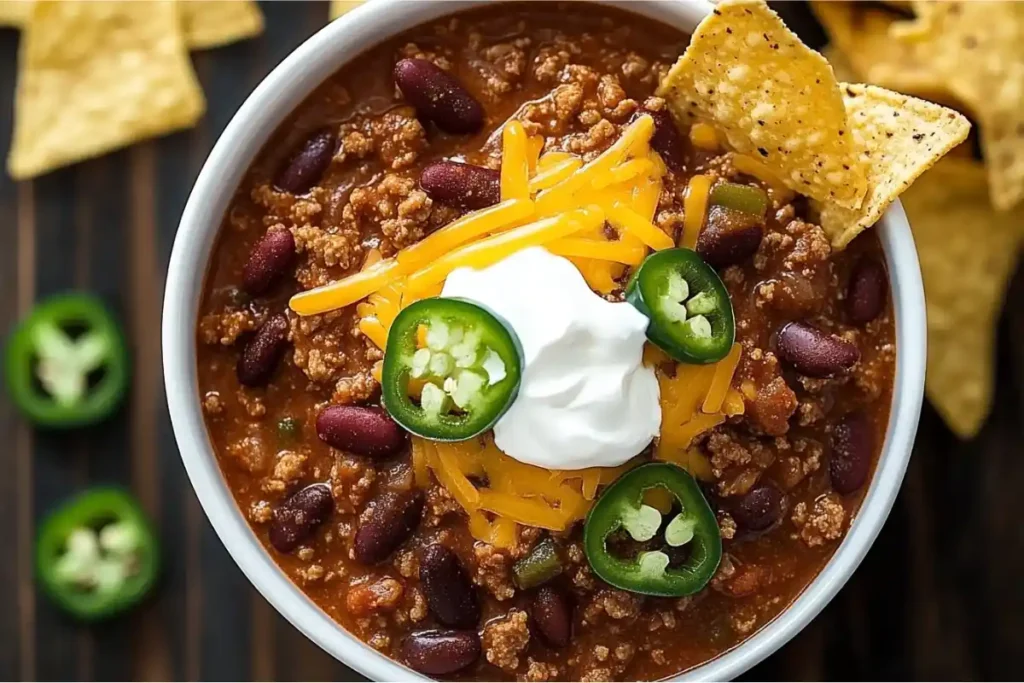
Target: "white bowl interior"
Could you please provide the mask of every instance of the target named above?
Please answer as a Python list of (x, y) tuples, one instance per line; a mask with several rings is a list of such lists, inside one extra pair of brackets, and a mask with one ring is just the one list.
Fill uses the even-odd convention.
[[(314, 35), (287, 58), (255, 90), (228, 125), (204, 165), (183, 214), (171, 256), (165, 292), (162, 333), (165, 384), (173, 428), (189, 478), (214, 529), (246, 576), (283, 616), (324, 650), (374, 680), (407, 680), (421, 676), (377, 652), (344, 630), (302, 593), (272, 561), (251, 530), (223, 480), (206, 432), (198, 396), (194, 329), (207, 263), (225, 211), (248, 166), (282, 120), (318, 85), (341, 66), (390, 35), (462, 9), (486, 4), (486, 0), (432, 1), (372, 0)], [(891, 509), (906, 469), (922, 403), (926, 351), (923, 289), (912, 235), (901, 207), (896, 203), (878, 226), (890, 276), (896, 318), (897, 366), (890, 421), (882, 454), (858, 516), (827, 566), (787, 610), (739, 646), (704, 665), (681, 675), (680, 679), (728, 680), (749, 669), (794, 636), (827, 604), (861, 562)], [(701, 0), (607, 2), (691, 32), (712, 7)]]

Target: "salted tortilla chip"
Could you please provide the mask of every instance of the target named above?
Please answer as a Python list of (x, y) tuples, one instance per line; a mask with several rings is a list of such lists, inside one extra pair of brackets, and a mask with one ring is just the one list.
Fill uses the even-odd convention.
[(913, 230), (923, 275), (927, 305), (928, 347), (926, 392), (930, 400), (954, 432), (964, 440), (977, 434), (990, 410), (993, 398), (995, 334), (1005, 291), (1017, 263), (1024, 209), (998, 213), (987, 201), (986, 171), (979, 162), (947, 157), (921, 177), (901, 198)]
[(849, 118), (850, 129), (868, 173), (868, 188), (864, 203), (858, 210), (852, 210), (833, 204), (823, 204), (820, 209), (820, 223), (835, 248), (842, 249), (856, 236), (879, 220), (885, 211), (920, 175), (967, 138), (971, 126), (966, 118), (953, 110), (922, 100), (869, 85), (843, 84), (843, 98)]
[(899, 22), (899, 17), (870, 3), (814, 0), (811, 4), (815, 14), (829, 35), (830, 43), (846, 57), (856, 76), (851, 78), (836, 77), (853, 82), (866, 82), (938, 102), (955, 104), (955, 100), (944, 84), (944, 79), (931, 68), (927, 48), (916, 41), (895, 40), (889, 36), (890, 26)]
[(914, 6), (919, 18), (910, 22), (897, 22), (891, 32), (894, 40), (917, 45), (929, 55), (929, 64), (978, 122), (981, 133), (982, 150), (989, 173), (991, 199), (997, 208), (1008, 209), (1024, 199), (1024, 105), (1024, 11), (1024, 2), (942, 2)]
[(336, 19), (362, 4), (363, 0), (331, 0), (330, 5), (330, 21)]
[(206, 105), (186, 50), (175, 3), (165, 0), (142, 2), (68, 2), (37, 0), (27, 23), (20, 48), (20, 75), (16, 95), (14, 136), (7, 168), (14, 179), (23, 179), (151, 137), (193, 125), (203, 112)]
[(797, 192), (818, 200), (853, 209), (859, 208), (867, 188), (864, 169), (860, 165), (848, 132), (846, 113), (839, 86), (826, 60), (801, 42), (763, 2), (754, 0), (732, 0), (722, 3), (698, 26), (686, 51), (666, 77), (657, 92), (666, 99), (675, 116), (684, 121), (706, 121), (722, 133), (733, 150), (756, 157)]
[[(255, 0), (181, 0), (178, 5), (186, 42), (193, 49), (204, 49), (223, 45), (260, 34), (263, 29), (263, 16)], [(21, 28), (27, 23), (33, 0), (0, 0), (0, 26), (11, 26)]]
[(31, 0), (0, 0), (0, 26), (10, 26), (19, 28), (25, 24), (31, 9)]
[(205, 49), (223, 45), (258, 35), (264, 30), (263, 14), (254, 0), (188, 0), (178, 4), (184, 33), (189, 47), (193, 49)]

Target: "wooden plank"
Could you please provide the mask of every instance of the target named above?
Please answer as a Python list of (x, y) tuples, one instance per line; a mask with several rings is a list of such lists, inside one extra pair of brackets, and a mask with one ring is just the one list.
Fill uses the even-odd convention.
[[(0, 432), (14, 448), (4, 449), (0, 459), (10, 476), (0, 477), (0, 534), (14, 543), (5, 560), (0, 562), (0, 605), (6, 606), (0, 613), (0, 679), (31, 678), (34, 673), (31, 579), (31, 567), (24, 554), (30, 549), (31, 469), (31, 443), (29, 431), (13, 406), (6, 391), (0, 393)], [(34, 295), (34, 233), (31, 211), (19, 212), (20, 188), (4, 174), (0, 179), (0, 215), (6, 228), (0, 231), (0, 329), (9, 330), (28, 307)], [(10, 137), (5, 133), (12, 127), (17, 41), (14, 32), (0, 32), (0, 153), (6, 158)]]
[[(63, 169), (35, 180), (36, 254), (36, 301), (77, 287), (75, 269), (80, 245), (75, 223), (74, 193), (76, 169)], [(33, 442), (32, 461), (34, 472), (33, 520), (38, 520), (68, 498), (85, 487), (83, 466), (88, 454), (83, 449), (87, 430), (70, 432), (36, 431)], [(47, 601), (40, 601), (36, 612), (35, 629), (37, 643), (46, 643), (46, 648), (38, 647), (36, 653), (36, 673), (39, 678), (49, 680), (70, 680), (79, 676), (78, 661), (82, 629)]]
[[(76, 175), (75, 198), (75, 218), (78, 247), (76, 259), (76, 283), (98, 295), (106, 302), (124, 330), (129, 301), (128, 274), (128, 252), (124, 235), (129, 223), (123, 195), (127, 182), (126, 154), (120, 153), (87, 162)], [(131, 446), (127, 407), (123, 406), (112, 418), (89, 430), (83, 444), (84, 468), (89, 485), (116, 484), (129, 487), (131, 483)], [(131, 677), (131, 659), (125, 656), (125, 643), (130, 642), (133, 619), (129, 616), (113, 620), (99, 628), (83, 630), (79, 664), (80, 677), (98, 680), (125, 680)]]

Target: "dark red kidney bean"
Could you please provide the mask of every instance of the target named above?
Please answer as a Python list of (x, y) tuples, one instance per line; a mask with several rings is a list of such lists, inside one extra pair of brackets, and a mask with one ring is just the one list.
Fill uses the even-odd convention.
[(722, 268), (743, 262), (754, 256), (762, 241), (764, 229), (762, 220), (757, 216), (727, 209), (719, 206), (715, 206), (710, 209), (706, 225), (699, 235), (696, 245), (696, 251), (708, 264), (716, 268)]
[(439, 161), (428, 165), (422, 171), (420, 177), (420, 185), (430, 198), (441, 203), (472, 210), (484, 208), (496, 204), (500, 201), (500, 172), (479, 166), (451, 161)]
[(731, 511), (733, 517), (737, 524), (750, 531), (762, 531), (772, 526), (781, 518), (783, 511), (783, 494), (775, 484), (769, 481), (761, 481), (740, 498)]
[(484, 120), (484, 110), (480, 103), (452, 76), (431, 62), (423, 59), (402, 59), (394, 66), (394, 79), (403, 95), (415, 108), (419, 116), (434, 122), (441, 130), (454, 134), (465, 134), (477, 132), (482, 127)]
[(469, 631), (437, 630), (410, 634), (403, 642), (401, 648), (401, 659), (409, 666), (415, 670), (431, 676), (441, 676), (454, 673), (471, 665), (478, 659), (481, 653), (481, 642), (477, 633)]
[(869, 473), (874, 447), (875, 438), (872, 424), (866, 414), (860, 411), (854, 411), (844, 416), (834, 427), (831, 439), (832, 452), (830, 458), (829, 471), (833, 489), (844, 496), (860, 489), (866, 481)]
[(295, 242), (291, 232), (284, 228), (271, 228), (253, 248), (243, 270), (243, 287), (248, 294), (256, 296), (266, 292), (286, 273), (293, 263), (295, 255)]
[(287, 347), (287, 338), (289, 327), (287, 318), (282, 312), (269, 317), (249, 340), (243, 349), (236, 366), (236, 374), (239, 382), (244, 385), (254, 387), (266, 385), (270, 380)]
[(275, 509), (268, 533), (269, 539), (274, 548), (283, 553), (289, 553), (314, 533), (318, 527), (326, 521), (335, 508), (331, 490), (327, 484), (317, 483), (306, 487), (295, 493)]
[(650, 146), (658, 153), (665, 164), (675, 171), (682, 171), (685, 167), (685, 145), (681, 134), (672, 117), (665, 109), (656, 111), (650, 110), (644, 110), (640, 114), (648, 114), (653, 118), (655, 126), (654, 132), (650, 141)]
[(777, 348), (779, 356), (801, 374), (811, 377), (822, 378), (832, 376), (853, 366), (860, 359), (860, 353), (856, 346), (838, 337), (801, 322), (790, 322), (780, 330), (777, 340)]
[(886, 285), (887, 281), (885, 269), (881, 262), (874, 256), (864, 256), (858, 260), (854, 267), (849, 280), (847, 295), (847, 309), (850, 320), (857, 325), (864, 325), (872, 321), (881, 313), (886, 301)]
[(354, 539), (353, 547), (355, 559), (366, 565), (373, 565), (383, 561), (409, 537), (419, 524), (424, 506), (424, 497), (422, 491), (416, 490), (409, 492), (385, 491), (370, 502), (367, 512), (360, 521), (360, 525)]
[(301, 147), (280, 171), (275, 182), (276, 187), (293, 194), (303, 194), (309, 191), (320, 179), (328, 167), (336, 149), (337, 143), (336, 130), (321, 130), (314, 133), (304, 141)]
[(552, 647), (559, 648), (565, 647), (570, 643), (573, 623), (572, 607), (564, 592), (550, 586), (545, 586), (537, 590), (532, 602), (530, 614), (537, 631), (546, 643)]
[(386, 457), (397, 453), (406, 445), (407, 433), (380, 407), (366, 406), (330, 405), (320, 412), (316, 421), (316, 430), (319, 438), (332, 447), (359, 455), (371, 457)]
[(480, 609), (475, 590), (458, 557), (453, 551), (441, 544), (435, 543), (426, 547), (420, 558), (420, 582), (429, 607), (439, 622), (447, 626), (466, 629), (475, 627), (480, 619)]

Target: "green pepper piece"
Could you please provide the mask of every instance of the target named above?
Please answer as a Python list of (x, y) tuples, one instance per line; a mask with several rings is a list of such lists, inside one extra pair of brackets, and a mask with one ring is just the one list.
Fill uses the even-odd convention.
[(519, 589), (526, 590), (539, 586), (553, 579), (563, 572), (563, 560), (553, 539), (548, 537), (538, 543), (529, 553), (514, 564), (512, 572), (514, 582)]
[(647, 338), (673, 358), (683, 363), (702, 364), (717, 362), (728, 354), (735, 340), (735, 326), (733, 309), (727, 290), (716, 272), (701, 259), (694, 250), (678, 248), (655, 252), (648, 256), (634, 273), (626, 288), (626, 300), (650, 319), (647, 331)]
[(35, 554), (37, 576), (44, 591), (59, 607), (80, 620), (98, 620), (124, 611), (141, 601), (150, 591), (158, 575), (159, 548), (150, 524), (133, 496), (120, 488), (103, 487), (87, 491), (64, 503), (44, 520), (37, 535)]
[(714, 186), (710, 194), (710, 203), (757, 216), (763, 218), (766, 213), (768, 205), (768, 196), (762, 189), (748, 185), (726, 182), (720, 182)]
[[(492, 427), (511, 405), (518, 393), (523, 365), (521, 348), (518, 338), (504, 322), (481, 306), (463, 299), (435, 297), (416, 302), (401, 311), (389, 330), (382, 373), (382, 401), (392, 418), (408, 431), (426, 438), (441, 441), (459, 441), (469, 439)], [(417, 348), (421, 325), (426, 331), (426, 346)]]
[[(52, 428), (69, 428), (94, 424), (111, 414), (119, 405), (128, 384), (129, 367), (127, 350), (119, 328), (100, 300), (89, 294), (69, 293), (52, 297), (42, 302), (17, 326), (7, 345), (5, 364), (7, 386), (14, 403), (25, 416), (38, 426)], [(81, 333), (73, 338), (70, 334), (73, 330)], [(90, 382), (90, 377), (98, 377), (97, 382)]]
[(302, 426), (301, 422), (295, 417), (287, 416), (280, 419), (277, 424), (278, 437), (281, 442), (288, 443), (292, 443), (297, 439), (301, 432)]
[[(591, 568), (602, 580), (620, 589), (651, 596), (678, 597), (697, 593), (709, 582), (717, 570), (722, 554), (721, 536), (715, 515), (692, 476), (682, 468), (670, 463), (648, 463), (627, 472), (607, 488), (588, 514), (584, 529), (584, 550)], [(665, 544), (672, 547), (688, 546), (688, 558), (679, 567), (669, 567), (670, 557), (661, 549), (643, 551), (630, 560), (612, 555), (607, 546), (608, 537), (622, 528), (637, 541), (652, 539), (660, 527), (660, 513), (642, 502), (646, 490), (662, 486), (674, 496), (681, 508), (666, 525), (663, 533)], [(651, 510), (659, 516), (655, 531), (651, 534)]]

